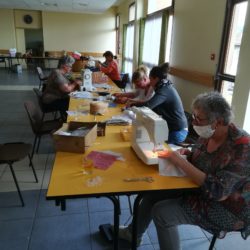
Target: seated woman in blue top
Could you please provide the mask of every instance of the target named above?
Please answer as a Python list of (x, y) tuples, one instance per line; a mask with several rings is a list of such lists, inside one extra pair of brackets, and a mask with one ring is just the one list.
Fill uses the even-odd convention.
[(135, 104), (135, 106), (147, 106), (167, 121), (168, 126), (169, 130), (169, 134), (168, 143), (180, 143), (185, 140), (188, 133), (187, 124), (187, 120), (184, 111), (181, 99), (177, 91), (174, 87), (172, 82), (167, 79), (167, 73), (166, 66), (169, 64), (163, 64), (165, 65), (154, 67), (152, 68), (149, 75), (150, 80), (150, 84), (153, 88), (155, 92), (154, 96), (149, 100), (143, 103)]

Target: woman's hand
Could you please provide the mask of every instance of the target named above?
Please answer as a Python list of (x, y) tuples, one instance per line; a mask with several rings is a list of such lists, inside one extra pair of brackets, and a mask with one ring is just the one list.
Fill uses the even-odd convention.
[(181, 148), (176, 151), (178, 152), (182, 155), (186, 155), (187, 156), (191, 154), (191, 151), (189, 149), (185, 148)]
[(123, 96), (119, 97), (120, 96), (116, 97), (115, 101), (116, 103), (125, 104), (126, 103), (128, 98), (126, 97), (121, 97)]
[(118, 97), (122, 95), (122, 93), (116, 93), (112, 94), (113, 96)]
[(161, 158), (166, 158), (171, 161), (174, 165), (179, 166), (177, 165), (181, 164), (184, 159), (179, 152), (175, 151), (170, 150), (172, 149), (167, 150), (169, 149), (163, 151), (159, 151), (158, 153), (158, 157)]
[(162, 158), (166, 158), (172, 162), (175, 166), (183, 170), (186, 174), (188, 176), (199, 186), (203, 184), (206, 177), (206, 174), (197, 168), (185, 159), (183, 158), (179, 152), (180, 151), (164, 150), (166, 151), (162, 151), (158, 152), (158, 157)]

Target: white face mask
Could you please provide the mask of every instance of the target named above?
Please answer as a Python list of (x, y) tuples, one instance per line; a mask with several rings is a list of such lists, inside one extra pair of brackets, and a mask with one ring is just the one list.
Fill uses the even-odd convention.
[(196, 132), (200, 137), (208, 139), (209, 138), (214, 134), (215, 130), (216, 129), (212, 129), (211, 125), (209, 124), (210, 125), (200, 126), (193, 125), (193, 127)]

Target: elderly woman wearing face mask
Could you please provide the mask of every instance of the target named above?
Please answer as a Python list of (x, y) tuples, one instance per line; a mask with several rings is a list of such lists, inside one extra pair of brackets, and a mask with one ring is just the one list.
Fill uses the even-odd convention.
[[(140, 244), (142, 236), (153, 217), (156, 226), (159, 241), (160, 249), (176, 250), (181, 249), (177, 226), (184, 224), (198, 225), (213, 234), (217, 234), (218, 237), (223, 237), (226, 232), (238, 230), (242, 232), (242, 236), (246, 238), (250, 233), (250, 136), (244, 131), (231, 123), (232, 115), (232, 111), (226, 100), (218, 92), (210, 92), (198, 96), (194, 101), (192, 105), (193, 115), (193, 127), (200, 137), (192, 150), (182, 149), (177, 152), (162, 151), (158, 156), (166, 158), (173, 163), (190, 177), (200, 188), (195, 191), (190, 191), (186, 193), (173, 192), (170, 197), (169, 193), (163, 192), (156, 195), (145, 195), (139, 206), (138, 221), (138, 236), (137, 243)], [(131, 225), (119, 231), (120, 238), (131, 240)], [(182, 158), (181, 154), (187, 155), (188, 161)]]
[[(180, 249), (179, 240), (177, 230), (177, 225), (184, 224), (195, 224), (214, 234), (223, 237), (227, 231), (241, 230), (243, 237), (247, 237), (250, 233), (250, 136), (244, 131), (238, 128), (231, 122), (232, 116), (231, 108), (223, 97), (217, 92), (206, 93), (199, 95), (194, 101), (192, 106), (193, 114), (193, 125), (194, 129), (200, 137), (192, 151), (184, 150), (177, 152), (163, 153), (161, 157), (166, 157), (182, 170), (196, 183), (200, 186), (200, 191), (196, 194), (190, 193), (179, 199), (171, 200), (167, 200), (157, 203), (153, 210), (153, 218), (156, 225), (160, 247), (162, 249)], [(188, 157), (188, 161), (184, 160), (180, 155), (185, 153)]]

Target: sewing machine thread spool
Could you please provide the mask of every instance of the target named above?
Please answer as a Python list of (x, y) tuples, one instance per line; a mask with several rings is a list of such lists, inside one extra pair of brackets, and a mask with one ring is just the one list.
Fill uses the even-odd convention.
[(99, 101), (92, 101), (94, 102), (90, 102), (90, 114), (96, 115), (99, 114), (103, 114), (107, 111), (108, 105), (108, 103)]

